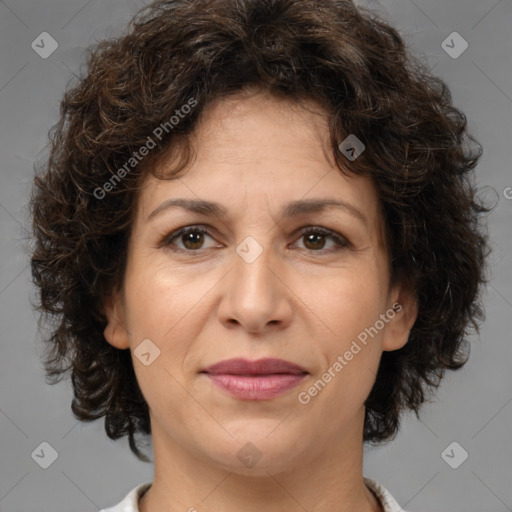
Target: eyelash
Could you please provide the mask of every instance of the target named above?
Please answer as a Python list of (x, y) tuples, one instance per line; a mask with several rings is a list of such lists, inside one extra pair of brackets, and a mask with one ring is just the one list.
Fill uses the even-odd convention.
[[(302, 229), (300, 233), (299, 239), (310, 234), (315, 234), (332, 238), (338, 247), (327, 249), (311, 250), (313, 249), (305, 249), (305, 250), (316, 253), (325, 254), (339, 251), (350, 247), (350, 243), (345, 238), (333, 231), (319, 226), (309, 226)], [(207, 230), (200, 226), (186, 226), (175, 231), (165, 236), (159, 244), (159, 247), (164, 247), (169, 248), (173, 245), (172, 242), (181, 236), (191, 233), (198, 233), (205, 234), (213, 238)], [(173, 247), (171, 250), (178, 252), (198, 253), (204, 249), (198, 249), (194, 250), (188, 249), (184, 249)]]

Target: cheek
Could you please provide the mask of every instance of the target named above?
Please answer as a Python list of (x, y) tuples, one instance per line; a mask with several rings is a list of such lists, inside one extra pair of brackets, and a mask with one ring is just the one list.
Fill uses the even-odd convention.
[[(173, 410), (175, 415), (182, 421), (180, 404), (187, 403), (187, 395), (180, 383), (184, 382), (182, 369), (190, 344), (190, 340), (195, 339), (200, 328), (199, 322), (194, 321), (194, 313), (199, 291), (193, 283), (186, 284), (178, 272), (171, 273), (162, 265), (153, 265), (148, 264), (128, 267), (125, 281), (126, 315), (134, 368), (139, 387), (151, 410), (158, 417), (165, 417), (166, 411)], [(144, 364), (143, 360), (139, 359), (136, 352), (142, 341), (149, 339), (157, 348), (150, 345), (149, 353), (157, 354), (149, 365)]]
[(310, 294), (311, 308), (323, 321), (329, 330), (331, 340), (339, 340), (340, 347), (354, 339), (364, 330), (375, 323), (386, 304), (386, 289), (375, 266), (367, 266), (364, 270), (356, 271), (349, 269), (343, 269), (337, 277), (332, 277), (325, 281), (326, 286), (317, 288), (314, 294)]
[(333, 399), (338, 403), (361, 402), (370, 391), (377, 371), (381, 353), (381, 341), (383, 330), (375, 330), (374, 326), (385, 309), (386, 289), (376, 267), (368, 266), (364, 272), (342, 271), (338, 278), (329, 280), (329, 285), (310, 297), (311, 308), (321, 319), (320, 325), (325, 326), (327, 336), (318, 336), (318, 346), (321, 352), (323, 366), (320, 377), (324, 381), (330, 381), (326, 386), (330, 388), (327, 393), (322, 392), (326, 398)]
[(180, 319), (191, 312), (200, 292), (193, 282), (188, 282), (181, 276), (180, 272), (175, 270), (171, 271), (162, 263), (155, 264), (150, 261), (143, 262), (135, 260), (127, 270), (127, 274), (125, 282), (125, 295), (127, 302), (127, 320), (133, 337), (153, 337), (157, 340), (161, 341), (175, 329)]
[[(196, 370), (197, 357), (191, 357), (196, 349), (194, 341), (199, 339), (212, 309), (211, 302), (212, 292), (219, 280), (219, 275), (197, 272), (192, 276), (190, 270), (184, 271), (174, 265), (171, 269), (167, 262), (156, 262), (132, 267), (125, 281), (125, 294), (127, 302), (127, 321), (131, 346), (134, 350), (142, 340), (149, 338), (160, 349), (160, 354), (154, 363), (165, 378), (172, 378), (165, 372), (165, 368), (182, 382), (188, 372)], [(152, 378), (152, 374), (147, 374), (142, 366), (140, 370), (142, 379)], [(202, 356), (206, 356), (203, 349)]]

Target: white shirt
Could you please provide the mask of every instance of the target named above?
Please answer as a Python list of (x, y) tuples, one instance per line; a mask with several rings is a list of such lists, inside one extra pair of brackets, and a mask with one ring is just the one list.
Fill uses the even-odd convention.
[[(148, 482), (139, 485), (130, 491), (120, 503), (111, 508), (99, 510), (99, 512), (139, 512), (138, 503), (139, 498), (147, 491), (152, 484), (152, 482)], [(385, 488), (378, 482), (368, 478), (364, 478), (365, 483), (373, 492), (376, 497), (380, 502), (385, 512), (406, 512), (396, 501), (386, 488)]]

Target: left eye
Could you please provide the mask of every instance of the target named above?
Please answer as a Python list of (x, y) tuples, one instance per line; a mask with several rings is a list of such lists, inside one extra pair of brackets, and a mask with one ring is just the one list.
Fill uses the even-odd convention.
[[(320, 250), (316, 250), (313, 252), (329, 252), (343, 249), (349, 247), (349, 242), (344, 237), (324, 228), (316, 227), (309, 227), (301, 231), (300, 238), (305, 238), (308, 244), (316, 245), (320, 239), (321, 245), (324, 245), (326, 239), (332, 239), (334, 242), (334, 246), (329, 249), (319, 248)], [(310, 248), (306, 247), (307, 249), (314, 250)]]
[[(305, 240), (306, 249), (315, 252), (329, 252), (347, 248), (350, 244), (344, 237), (324, 228), (318, 227), (308, 227), (301, 231), (299, 239), (304, 238)], [(195, 226), (189, 226), (178, 230), (165, 237), (160, 245), (167, 247), (173, 246), (179, 251), (194, 252), (202, 248), (205, 236), (212, 238), (205, 229)], [(326, 239), (329, 238), (334, 241), (334, 247), (328, 248), (324, 248)], [(174, 242), (177, 238), (185, 247), (178, 247)]]

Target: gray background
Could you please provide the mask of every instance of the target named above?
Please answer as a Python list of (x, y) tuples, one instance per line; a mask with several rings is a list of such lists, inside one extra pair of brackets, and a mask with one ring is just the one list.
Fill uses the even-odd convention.
[[(79, 69), (85, 47), (97, 40), (118, 33), (142, 2), (131, 0), (10, 0), (0, 1), (0, 111), (1, 127), (0, 208), (1, 244), (0, 275), (0, 433), (0, 512), (87, 512), (118, 503), (133, 486), (152, 479), (152, 465), (139, 462), (130, 452), (125, 438), (113, 443), (104, 433), (102, 421), (84, 425), (73, 418), (70, 408), (72, 395), (69, 380), (55, 386), (46, 386), (40, 362), (41, 338), (30, 302), (35, 296), (29, 280), (28, 257), (24, 248), (28, 237), (26, 204), (33, 175), (33, 163), (42, 159), (48, 128), (57, 121), (59, 100), (70, 77)], [(512, 360), (512, 258), (511, 254), (512, 184), (511, 162), (512, 106), (512, 0), (390, 0), (359, 3), (376, 9), (397, 26), (409, 44), (451, 88), (455, 104), (466, 113), (472, 132), (484, 147), (484, 155), (477, 169), (477, 179), (484, 195), (498, 204), (489, 219), (493, 247), (491, 280), (485, 295), (487, 318), (479, 336), (471, 337), (471, 359), (462, 370), (447, 374), (434, 402), (425, 405), (420, 421), (411, 415), (404, 418), (400, 435), (385, 447), (365, 449), (365, 475), (377, 479), (389, 488), (401, 505), (411, 512), (499, 512), (512, 510), (512, 374), (509, 367)], [(461, 34), (470, 46), (459, 58), (451, 58), (440, 45), (453, 30)], [(30, 46), (40, 33), (48, 31), (60, 46), (51, 56), (44, 60)], [(47, 469), (42, 469), (30, 455), (45, 440), (58, 452), (58, 459)], [(454, 440), (470, 454), (466, 461), (453, 470), (440, 455)], [(461, 447), (449, 453), (453, 461), (460, 457)]]

